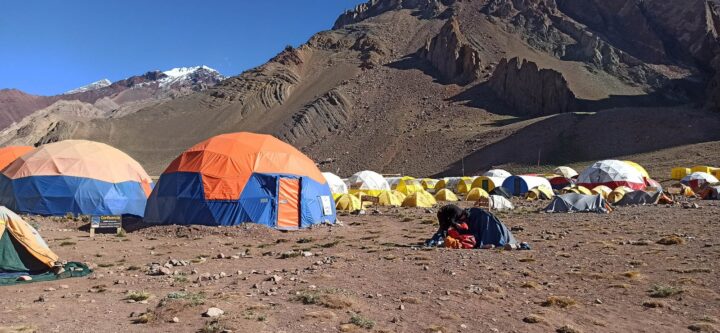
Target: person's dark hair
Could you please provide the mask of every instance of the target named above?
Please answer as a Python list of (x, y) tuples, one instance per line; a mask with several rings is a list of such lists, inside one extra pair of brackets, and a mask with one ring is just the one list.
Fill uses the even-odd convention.
[(440, 230), (446, 230), (457, 223), (460, 218), (464, 213), (464, 210), (457, 206), (452, 204), (441, 207), (438, 211), (437, 216), (440, 227)]

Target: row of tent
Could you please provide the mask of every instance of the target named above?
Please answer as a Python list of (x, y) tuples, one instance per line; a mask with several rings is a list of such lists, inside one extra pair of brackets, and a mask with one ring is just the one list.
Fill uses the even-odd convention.
[[(478, 177), (452, 177), (440, 179), (401, 177), (386, 177), (371, 171), (361, 171), (344, 180), (330, 173), (321, 173), (313, 161), (295, 148), (271, 136), (243, 132), (218, 135), (190, 147), (171, 162), (155, 184), (139, 163), (123, 152), (103, 143), (81, 140), (65, 140), (37, 147), (7, 147), (0, 149), (0, 204), (18, 213), (45, 215), (137, 215), (149, 224), (179, 224), (234, 225), (251, 222), (283, 229), (301, 228), (320, 223), (334, 223), (338, 198), (343, 194), (353, 194), (362, 204), (363, 196), (384, 200), (394, 205), (422, 207), (435, 204), (437, 200), (452, 201), (462, 194), (466, 199), (499, 197), (494, 200), (504, 206), (503, 198), (511, 196), (550, 197), (551, 191), (584, 193), (583, 188), (602, 193), (621, 187), (636, 190), (659, 186), (647, 173), (643, 167), (630, 161), (606, 160), (597, 162), (579, 173), (568, 167), (557, 167), (552, 174), (513, 175), (503, 170), (491, 170)], [(707, 173), (697, 172), (686, 176), (682, 181), (695, 189), (718, 180)], [(353, 202), (352, 198), (345, 197), (345, 201)]]
[(331, 173), (323, 173), (331, 188), (332, 192), (338, 194), (363, 192), (366, 194), (375, 196), (384, 191), (396, 190), (407, 195), (420, 191), (436, 192), (442, 189), (448, 189), (457, 194), (466, 194), (475, 188), (480, 188), (489, 193), (497, 187), (502, 187), (514, 196), (524, 195), (534, 188), (539, 187), (545, 187), (555, 189), (561, 189), (568, 186), (577, 185), (592, 188), (599, 186), (606, 186), (612, 188), (623, 186), (635, 189), (643, 189), (648, 186), (654, 186), (658, 183), (653, 181), (643, 167), (633, 161), (603, 160), (595, 163), (580, 173), (569, 167), (563, 166), (556, 168), (552, 174), (539, 174), (513, 175), (504, 170), (498, 169), (491, 170), (480, 176), (448, 177), (440, 179), (432, 179), (428, 178), (418, 179), (409, 176), (399, 177), (384, 177), (378, 173), (366, 170), (354, 174), (347, 179), (343, 179)]
[(37, 147), (7, 147), (0, 149), (0, 182), (0, 204), (18, 213), (45, 215), (133, 215), (142, 217), (146, 224), (164, 224), (235, 225), (248, 222), (257, 223), (281, 229), (297, 229), (320, 223), (334, 223), (336, 219), (335, 207), (330, 189), (320, 171), (312, 160), (290, 145), (268, 135), (241, 132), (219, 135), (208, 139), (189, 148), (172, 161), (155, 184), (138, 162), (123, 152), (106, 144), (83, 140), (65, 140)]

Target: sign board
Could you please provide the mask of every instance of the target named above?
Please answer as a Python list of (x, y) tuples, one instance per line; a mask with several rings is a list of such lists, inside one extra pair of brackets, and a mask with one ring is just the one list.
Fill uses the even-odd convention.
[(325, 216), (332, 215), (332, 203), (331, 205), (332, 200), (331, 200), (330, 196), (320, 196), (322, 206), (323, 210), (323, 213)]
[(120, 232), (122, 225), (122, 215), (95, 215), (91, 217), (90, 228), (90, 233), (93, 237), (96, 229), (104, 229), (113, 228), (117, 229), (117, 232)]

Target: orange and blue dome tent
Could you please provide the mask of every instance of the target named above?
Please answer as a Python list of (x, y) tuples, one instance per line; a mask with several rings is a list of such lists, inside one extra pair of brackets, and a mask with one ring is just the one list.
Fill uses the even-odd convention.
[(336, 215), (332, 194), (327, 182), (312, 160), (290, 145), (269, 135), (242, 132), (219, 135), (197, 144), (184, 152), (173, 161), (163, 173), (148, 200), (144, 220), (147, 224), (165, 224), (227, 226), (249, 223), (256, 223), (280, 229), (298, 229), (325, 222), (335, 223)]
[(143, 215), (147, 198), (151, 191), (152, 180), (139, 163), (123, 152), (106, 144), (83, 140), (65, 140), (44, 145), (16, 159), (3, 169), (0, 175), (0, 203), (16, 212), (43, 215), (65, 215), (69, 213), (76, 215)]
[(19, 157), (35, 149), (34, 147), (28, 146), (8, 146), (0, 148), (0, 170), (4, 169), (8, 165), (14, 161)]

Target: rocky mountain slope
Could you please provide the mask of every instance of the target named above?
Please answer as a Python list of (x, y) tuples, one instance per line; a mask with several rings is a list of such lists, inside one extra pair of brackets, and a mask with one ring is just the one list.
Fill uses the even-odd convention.
[[(55, 96), (36, 96), (27, 94), (18, 90), (0, 90), (0, 129), (14, 127), (26, 117), (31, 116), (35, 112), (50, 106), (59, 101), (75, 101), (92, 104), (97, 108), (115, 116), (127, 113), (127, 109), (137, 109), (137, 106), (126, 107), (141, 102), (154, 102), (170, 99), (181, 96), (197, 91), (205, 90), (221, 81), (224, 77), (216, 71), (206, 66), (199, 66), (186, 68), (177, 68), (167, 71), (151, 71), (144, 74), (113, 82), (103, 79)], [(75, 117), (68, 113), (75, 109), (61, 110), (57, 108), (68, 105), (75, 105), (75, 103), (61, 103), (52, 107), (60, 117)], [(47, 115), (46, 110), (37, 114)]]
[(0, 135), (0, 141), (35, 144), (67, 138), (87, 138), (112, 144), (138, 158), (152, 174), (159, 174), (180, 151), (212, 135), (233, 131), (268, 132), (294, 144), (320, 163), (322, 168), (344, 175), (363, 169), (418, 175), (474, 173), (486, 168), (507, 163), (552, 164), (636, 154), (660, 149), (720, 140), (718, 104), (719, 67), (718, 26), (719, 0), (374, 0), (340, 15), (332, 30), (320, 32), (299, 48), (287, 48), (263, 65), (204, 90), (113, 116), (78, 122), (54, 120), (66, 124), (55, 130), (7, 131)]

